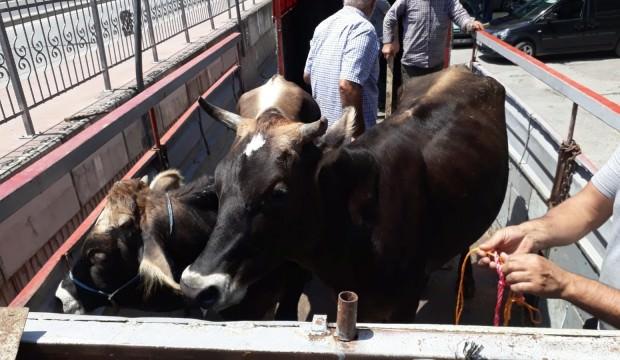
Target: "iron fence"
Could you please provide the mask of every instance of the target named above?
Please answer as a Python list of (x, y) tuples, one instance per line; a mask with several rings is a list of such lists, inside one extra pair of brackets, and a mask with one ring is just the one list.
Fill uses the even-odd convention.
[[(134, 56), (133, 24), (135, 17), (131, 0), (0, 0), (0, 125), (21, 115), (27, 135), (34, 135), (35, 131), (29, 114), (30, 109), (94, 77), (103, 74), (105, 90), (111, 89), (108, 69)], [(157, 45), (184, 32), (186, 42), (190, 41), (188, 29), (209, 20), (212, 28), (215, 29), (214, 18), (228, 11), (229, 18), (236, 17), (235, 6), (237, 0), (143, 0), (141, 19), (143, 24), (142, 49), (151, 49), (154, 60), (158, 61)], [(245, 0), (239, 2), (245, 11)]]

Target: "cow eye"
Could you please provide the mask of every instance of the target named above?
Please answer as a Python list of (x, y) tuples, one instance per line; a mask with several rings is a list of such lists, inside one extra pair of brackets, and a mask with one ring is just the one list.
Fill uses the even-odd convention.
[(288, 190), (287, 186), (283, 183), (278, 183), (273, 189), (271, 194), (272, 200), (277, 201), (281, 201), (285, 199), (287, 199), (286, 198), (288, 194)]

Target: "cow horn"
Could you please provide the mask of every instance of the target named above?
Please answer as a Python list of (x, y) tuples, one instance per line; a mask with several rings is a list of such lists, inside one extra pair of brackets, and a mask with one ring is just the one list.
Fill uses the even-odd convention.
[(313, 140), (322, 135), (326, 132), (328, 124), (325, 117), (321, 117), (320, 119), (312, 123), (304, 124), (300, 127), (300, 131), (302, 142), (305, 143)]
[(242, 118), (238, 115), (223, 109), (211, 104), (201, 97), (199, 97), (198, 102), (201, 108), (211, 116), (217, 120), (221, 121), (225, 125), (230, 128), (236, 131), (239, 123), (241, 122)]

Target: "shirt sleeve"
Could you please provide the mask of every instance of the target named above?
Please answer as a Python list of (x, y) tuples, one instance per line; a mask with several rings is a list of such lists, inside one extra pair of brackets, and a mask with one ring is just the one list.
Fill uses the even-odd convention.
[(372, 72), (374, 64), (377, 60), (379, 53), (378, 39), (374, 29), (369, 30), (355, 31), (349, 37), (342, 58), (340, 77), (341, 80), (347, 80), (362, 85), (366, 82)]
[(405, 12), (407, 8), (407, 0), (397, 0), (391, 7), (387, 12), (384, 19), (383, 28), (383, 43), (385, 44), (393, 42), (394, 38), (394, 33), (398, 24), (398, 20)]
[(312, 75), (311, 74), (312, 68), (315, 56), (317, 51), (316, 48), (316, 30), (315, 33), (313, 37), (310, 42), (310, 48), (307, 59), (304, 69), (304, 74)]
[(452, 0), (448, 2), (449, 4), (449, 16), (451, 20), (455, 23), (464, 31), (470, 31), (471, 25), (474, 20), (467, 12), (461, 4), (459, 0)]
[(620, 189), (620, 147), (618, 147), (612, 156), (604, 166), (596, 173), (592, 179), (593, 185), (606, 197), (610, 199), (614, 199)]

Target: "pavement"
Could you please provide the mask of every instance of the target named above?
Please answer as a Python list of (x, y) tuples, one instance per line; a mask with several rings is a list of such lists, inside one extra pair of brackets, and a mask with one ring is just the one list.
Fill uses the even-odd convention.
[[(511, 90), (527, 104), (530, 108), (550, 125), (556, 133), (563, 137), (567, 135), (571, 114), (572, 102), (550, 88), (546, 85), (515, 65), (505, 60), (499, 59), (491, 59), (480, 55), (477, 61), (498, 80)], [(620, 58), (614, 56), (612, 52), (547, 56), (539, 59), (551, 67), (615, 102), (620, 104)], [(578, 113), (574, 138), (581, 147), (584, 154), (598, 167), (602, 166), (620, 144), (620, 133), (581, 108)], [(470, 46), (453, 49), (451, 57), (451, 64), (467, 63), (470, 61), (472, 48)]]

